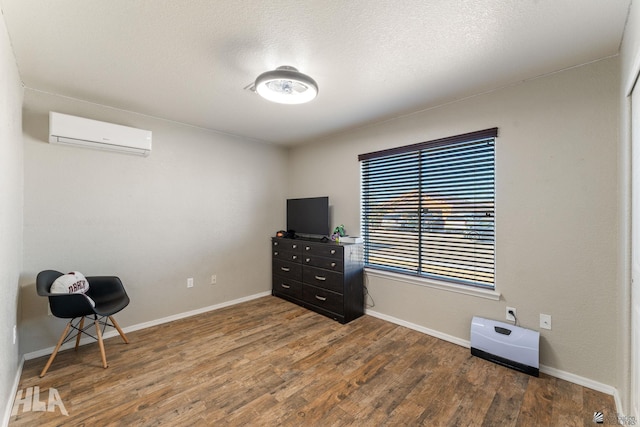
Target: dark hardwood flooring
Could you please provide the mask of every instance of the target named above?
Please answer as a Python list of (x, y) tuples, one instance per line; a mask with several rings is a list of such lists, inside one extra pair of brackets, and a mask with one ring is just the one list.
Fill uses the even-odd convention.
[[(280, 299), (269, 296), (230, 307), (127, 334), (130, 344), (124, 344), (119, 336), (104, 341), (109, 367), (103, 370), (97, 343), (59, 353), (44, 379), (38, 377), (47, 357), (25, 362), (19, 387), (22, 392), (39, 390), (39, 403), (27, 411), (22, 403), (10, 420), (10, 426), (234, 426), (421, 426), (592, 426), (594, 411), (604, 412), (606, 422), (617, 412), (612, 397), (544, 374), (536, 378), (473, 357), (467, 349), (367, 315), (344, 325)], [(69, 414), (64, 414), (59, 401)]]

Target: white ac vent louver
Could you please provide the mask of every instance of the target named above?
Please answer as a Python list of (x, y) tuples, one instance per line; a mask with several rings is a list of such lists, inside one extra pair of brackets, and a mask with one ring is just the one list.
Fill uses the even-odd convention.
[(152, 132), (150, 131), (79, 117), (53, 112), (49, 112), (49, 143), (67, 145), (145, 156), (150, 154), (152, 146)]

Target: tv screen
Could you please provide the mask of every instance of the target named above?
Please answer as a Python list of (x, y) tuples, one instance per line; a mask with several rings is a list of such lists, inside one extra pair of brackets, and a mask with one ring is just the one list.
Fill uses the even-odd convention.
[(328, 197), (316, 197), (310, 198), (287, 199), (287, 230), (293, 230), (296, 234), (307, 235), (317, 235), (328, 236), (330, 227), (329, 222), (329, 204)]

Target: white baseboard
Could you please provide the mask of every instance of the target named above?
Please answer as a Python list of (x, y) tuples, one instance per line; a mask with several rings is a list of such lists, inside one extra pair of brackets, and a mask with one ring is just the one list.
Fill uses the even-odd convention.
[(21, 357), (14, 379), (11, 391), (8, 397), (9, 400), (6, 404), (5, 409), (2, 420), (2, 427), (8, 427), (13, 407), (14, 400), (17, 393), (23, 367), (25, 359)]
[(459, 345), (463, 347), (470, 348), (470, 342), (466, 340), (431, 329), (391, 316), (371, 310), (367, 309), (366, 314), (398, 325), (403, 326), (416, 331)]
[(612, 386), (601, 383), (593, 380), (551, 367), (543, 365), (540, 365), (540, 371), (548, 375), (576, 384), (607, 394), (614, 396), (616, 393), (616, 389)]
[[(174, 321), (215, 310), (242, 303), (248, 301), (266, 296), (271, 295), (271, 291), (266, 291), (260, 293), (210, 306), (150, 321), (122, 328), (125, 333), (131, 332)], [(47, 348), (28, 353), (23, 356), (23, 360), (29, 360), (51, 354), (55, 348), (55, 345)], [(112, 329), (107, 331), (103, 334), (103, 338), (106, 339), (111, 337), (118, 336), (118, 332)], [(86, 337), (81, 339), (80, 345), (83, 345), (95, 342), (92, 338)], [(70, 342), (60, 347), (60, 351), (75, 347), (75, 342)]]
[[(564, 371), (544, 365), (540, 365), (539, 372), (582, 386), (614, 396), (615, 403), (618, 413), (622, 413), (621, 407), (621, 403), (617, 389), (615, 387), (608, 385), (583, 377)], [(367, 309), (365, 314), (397, 324), (458, 345), (466, 348), (470, 348), (470, 341), (424, 327), (413, 323), (371, 310)]]

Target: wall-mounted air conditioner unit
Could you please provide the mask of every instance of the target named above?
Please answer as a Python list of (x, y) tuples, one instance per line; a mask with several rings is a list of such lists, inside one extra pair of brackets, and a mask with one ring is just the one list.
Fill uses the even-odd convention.
[(148, 156), (151, 151), (152, 143), (152, 132), (135, 128), (98, 121), (54, 112), (49, 113), (49, 142), (53, 144), (60, 144), (127, 153), (144, 156)]

